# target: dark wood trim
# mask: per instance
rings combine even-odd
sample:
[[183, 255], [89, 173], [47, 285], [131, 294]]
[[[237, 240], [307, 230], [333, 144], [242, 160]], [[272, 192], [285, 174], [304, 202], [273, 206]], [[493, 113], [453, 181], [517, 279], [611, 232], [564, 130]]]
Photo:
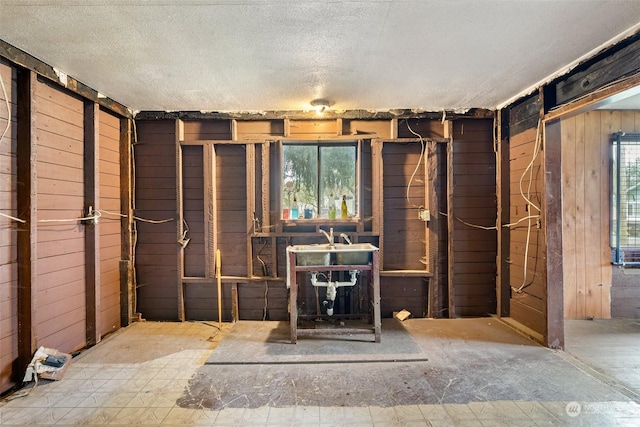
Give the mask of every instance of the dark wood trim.
[[[318, 120], [316, 111], [268, 111], [256, 113], [239, 113], [188, 111], [171, 112], [163, 111], [141, 111], [136, 114], [136, 119], [143, 120], [173, 120], [177, 119], [190, 120], [210, 119], [219, 120], [248, 120], [259, 121], [295, 119], [310, 120]], [[339, 113], [329, 110], [324, 113], [323, 120], [340, 119], [383, 120], [389, 120], [407, 118], [441, 120], [444, 111], [416, 112], [410, 109], [398, 109], [385, 111], [351, 110]], [[458, 118], [466, 118], [485, 119], [494, 117], [495, 110], [476, 108], [465, 112], [445, 111], [446, 117], [450, 120]], [[285, 138], [289, 133], [285, 132]]]
[[589, 94], [577, 100], [555, 108], [548, 112], [545, 116], [546, 121], [561, 117], [565, 119], [597, 108], [604, 107], [612, 103], [640, 93], [640, 73], [638, 73], [606, 88]]
[[440, 185], [438, 173], [438, 157], [437, 152], [438, 144], [435, 142], [427, 142], [427, 184], [426, 188], [428, 195], [427, 206], [430, 212], [430, 220], [427, 225], [428, 228], [427, 233], [428, 251], [427, 256], [428, 262], [428, 266], [431, 276], [428, 280], [428, 302], [427, 317], [432, 318], [438, 318], [440, 313], [439, 296], [440, 283], [439, 280], [440, 260], [439, 233], [439, 216], [440, 209], [438, 201], [438, 189]]
[[[184, 124], [182, 120], [176, 118], [175, 123], [175, 140], [176, 182], [176, 233], [176, 242], [180, 242], [184, 233], [183, 196], [183, 163], [181, 142], [184, 138]], [[178, 243], [180, 246], [177, 251], [176, 266], [177, 302], [178, 310], [177, 317], [179, 321], [186, 321], [184, 284], [181, 282], [184, 275], [184, 267], [185, 263], [184, 256], [184, 247]]]
[[[85, 281], [86, 335], [87, 345], [94, 345], [100, 341], [100, 235], [98, 225], [86, 220], [82, 222], [85, 234]], [[88, 216], [89, 208], [92, 212], [100, 209], [99, 200], [99, 105], [85, 99], [84, 104], [84, 213]]]
[[18, 286], [17, 296], [18, 304], [18, 364], [20, 371], [15, 372], [16, 378], [21, 378], [37, 347], [37, 340], [35, 328], [35, 322], [36, 300], [35, 283], [37, 276], [37, 172], [36, 165], [37, 155], [36, 122], [35, 116], [36, 106], [35, 92], [36, 88], [36, 75], [33, 71], [17, 68], [17, 77], [17, 208], [18, 217], [27, 222], [19, 224], [19, 230], [17, 236]]
[[133, 118], [132, 112], [125, 106], [117, 102], [106, 97], [70, 76], [66, 76], [66, 84], [63, 84], [53, 68], [49, 65], [37, 59], [25, 52], [0, 39], [0, 57], [3, 57], [15, 64], [18, 65], [62, 86], [76, 94], [105, 108], [117, 114], [127, 118]]
[[545, 123], [544, 156], [545, 185], [544, 220], [544, 226], [546, 246], [546, 283], [547, 287], [546, 298], [546, 324], [545, 345], [551, 348], [564, 349], [563, 265], [562, 260], [562, 196], [561, 157], [561, 130], [560, 119]]
[[[246, 224], [247, 236], [249, 236], [257, 231], [256, 224], [254, 220], [257, 216], [256, 207], [256, 172], [256, 146], [253, 144], [247, 144], [245, 147], [245, 160], [246, 168], [245, 172], [247, 205], [246, 206]], [[248, 276], [253, 276], [253, 243], [251, 238], [247, 237], [246, 242], [247, 260], [246, 271]]]
[[509, 316], [510, 300], [509, 266], [510, 232], [509, 228], [500, 226], [510, 222], [510, 172], [509, 149], [509, 129], [507, 116], [502, 109], [497, 116], [497, 120], [495, 126], [497, 133], [495, 137], [496, 151], [496, 173], [497, 217], [500, 228], [497, 232], [497, 278], [496, 282], [497, 286], [496, 292], [497, 300], [497, 314], [500, 318]]
[[447, 228], [448, 232], [447, 243], [448, 270], [447, 274], [448, 280], [448, 318], [455, 318], [455, 295], [454, 252], [454, 236], [455, 232], [454, 207], [454, 174], [453, 170], [454, 160], [454, 152], [453, 125], [451, 121], [447, 121], [444, 125], [444, 131], [445, 137], [449, 138], [449, 142], [446, 147], [447, 201]]
[[133, 240], [133, 188], [132, 165], [132, 139], [134, 122], [130, 119], [120, 118], [120, 139], [119, 143], [120, 161], [120, 188], [121, 220], [121, 250], [120, 273], [120, 312], [121, 326], [128, 326], [133, 322], [135, 306], [135, 287], [133, 259], [134, 255]]
[[555, 92], [555, 100], [557, 104], [563, 104], [604, 86], [623, 76], [631, 75], [640, 71], [640, 33], [615, 45], [579, 66], [570, 74], [561, 78], [549, 85]]

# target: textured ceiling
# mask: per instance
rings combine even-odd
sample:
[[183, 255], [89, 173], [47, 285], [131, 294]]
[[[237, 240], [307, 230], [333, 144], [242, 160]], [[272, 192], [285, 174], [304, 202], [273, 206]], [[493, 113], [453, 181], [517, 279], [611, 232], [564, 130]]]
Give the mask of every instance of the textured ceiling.
[[566, 0], [544, 1], [452, 0], [337, 0], [333, 1], [251, 0], [137, 0], [52, 0], [22, 1], [0, 0], [0, 38], [133, 110], [272, 111], [309, 109], [312, 98], [329, 98], [334, 109], [382, 110], [404, 108], [432, 111], [494, 108], [638, 25], [640, 21], [640, 1]]

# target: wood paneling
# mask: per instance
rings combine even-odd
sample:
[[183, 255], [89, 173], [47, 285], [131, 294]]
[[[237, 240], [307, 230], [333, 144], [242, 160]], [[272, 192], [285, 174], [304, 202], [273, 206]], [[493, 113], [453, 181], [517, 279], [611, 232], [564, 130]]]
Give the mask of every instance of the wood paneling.
[[99, 333], [103, 336], [120, 328], [120, 279], [119, 264], [121, 252], [121, 218], [117, 215], [121, 212], [120, 191], [120, 118], [100, 109], [99, 116], [99, 151], [98, 155], [99, 161], [98, 167], [99, 173], [99, 206], [102, 212], [98, 227], [100, 235], [100, 310]]
[[190, 239], [184, 250], [184, 276], [199, 277], [206, 277], [205, 248], [205, 238], [204, 191], [203, 146], [182, 146], [182, 168], [183, 218], [189, 230], [185, 237]]
[[489, 120], [461, 120], [453, 122], [453, 186], [452, 211], [455, 217], [452, 222], [454, 228], [449, 231], [452, 235], [454, 261], [451, 271], [453, 275], [453, 292], [455, 312], [456, 316], [480, 316], [496, 313], [496, 273], [497, 235], [495, 229], [483, 229], [478, 227], [495, 227], [497, 207], [496, 202], [496, 159], [493, 149], [493, 122]]
[[[18, 316], [17, 312], [18, 302], [17, 224], [12, 220], [0, 216], [0, 394], [15, 386], [14, 362], [18, 357]], [[16, 122], [16, 77], [14, 69], [0, 62], [0, 76], [2, 80], [4, 91], [0, 91], [0, 136], [4, 133], [4, 137], [0, 139], [0, 212], [14, 217], [18, 216], [16, 195], [17, 189], [17, 175], [15, 126]], [[3, 97], [5, 91], [8, 98]]]
[[224, 275], [241, 276], [247, 276], [247, 242], [248, 234], [246, 216], [247, 205], [245, 153], [244, 145], [217, 145], [215, 149], [216, 173], [215, 181], [216, 185], [215, 193], [217, 212], [217, 220], [216, 227], [218, 248], [221, 252], [221, 262]]
[[[57, 241], [60, 249], [51, 251], [46, 257], [38, 252], [36, 330], [38, 344], [68, 352], [84, 347], [86, 342], [85, 329], [85, 254], [84, 247], [70, 253], [62, 249], [66, 242], [84, 238], [84, 227], [79, 221], [57, 222], [40, 222], [45, 219], [78, 219], [84, 212], [83, 198], [84, 186], [82, 175], [84, 166], [83, 128], [84, 106], [82, 101], [48, 84], [39, 82], [36, 89], [36, 135], [38, 146], [54, 148], [65, 155], [38, 158], [35, 166], [38, 179], [38, 242]], [[55, 175], [55, 170], [61, 167], [77, 171], [65, 179], [53, 180], [45, 177]], [[67, 295], [63, 300], [58, 295]]]
[[[135, 215], [144, 219], [159, 220], [175, 218], [176, 208], [176, 176], [175, 121], [138, 121], [136, 126], [138, 143], [134, 146], [135, 160]], [[136, 221], [137, 237], [136, 261], [137, 311], [145, 318], [151, 320], [178, 320], [178, 302], [176, 297], [177, 257], [178, 245], [176, 239], [176, 222], [172, 221], [158, 224], [141, 221]], [[157, 166], [171, 166], [162, 170], [162, 174], [153, 174], [153, 168]]]
[[[512, 288], [510, 303], [510, 316], [516, 321], [542, 335], [546, 335], [546, 272], [544, 236], [534, 217], [531, 221], [525, 220], [509, 229], [509, 282]], [[537, 127], [539, 112], [539, 103], [537, 97], [532, 97], [510, 114], [509, 171], [509, 194], [510, 206], [509, 221], [513, 224], [528, 216], [541, 215], [544, 185], [543, 166], [543, 151], [539, 150], [534, 159], [534, 153], [538, 139]], [[533, 204], [530, 208], [527, 197]]]
[[[424, 158], [420, 159], [422, 146], [418, 141], [408, 144], [384, 143], [382, 155], [384, 164], [383, 174], [384, 214], [384, 245], [383, 270], [396, 270], [405, 269], [424, 270], [427, 260], [425, 256], [426, 226], [418, 217], [418, 208], [425, 205]], [[420, 160], [418, 171], [410, 183], [410, 179]]]
[[[640, 113], [632, 111], [602, 111], [597, 110], [562, 120], [563, 164], [563, 242], [565, 318], [572, 319], [582, 319], [587, 318], [606, 319], [611, 317], [612, 305], [623, 304], [627, 302], [611, 300], [611, 286], [617, 286], [612, 277], [611, 252], [609, 237], [610, 213], [609, 209], [610, 193], [609, 162], [612, 133], [619, 131], [634, 132], [640, 131]], [[621, 280], [620, 284], [624, 287], [628, 280]]]

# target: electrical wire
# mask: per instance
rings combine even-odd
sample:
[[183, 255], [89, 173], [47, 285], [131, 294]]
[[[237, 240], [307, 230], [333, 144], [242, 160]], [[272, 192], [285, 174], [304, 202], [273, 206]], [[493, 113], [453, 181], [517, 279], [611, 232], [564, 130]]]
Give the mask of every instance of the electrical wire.
[[[521, 195], [526, 202], [538, 210], [539, 213], [542, 210], [531, 201], [531, 187], [533, 180], [533, 165], [539, 153], [542, 144], [541, 131], [542, 122], [540, 118], [537, 124], [535, 144], [531, 160], [525, 169], [520, 179], [520, 191]], [[534, 216], [530, 215], [524, 218], [528, 221], [523, 267], [523, 282], [517, 289], [512, 285], [512, 290], [517, 293], [521, 293], [527, 285], [528, 255], [531, 236], [532, 223], [531, 220]], [[522, 182], [528, 170], [529, 172], [529, 183], [527, 191], [527, 195], [525, 195], [522, 189]]]
[[0, 136], [0, 144], [1, 144], [10, 126], [11, 120], [12, 118], [11, 109], [3, 78], [2, 79], [2, 75], [0, 72], [0, 84], [4, 98], [6, 106], [7, 112], [7, 122], [5, 128], [3, 132]]
[[418, 161], [414, 170], [407, 185], [406, 193], [406, 197], [407, 201], [411, 206], [419, 208], [423, 206], [418, 206], [411, 203], [409, 196], [410, 187], [413, 180], [418, 170], [424, 156], [425, 150], [425, 144], [422, 136], [416, 132], [412, 130], [407, 119], [405, 119], [406, 124], [409, 131], [420, 139], [421, 147], [421, 152]]
[[[2, 90], [7, 112], [6, 125], [3, 131], [0, 135], [0, 147], [9, 129], [12, 118], [11, 106], [8, 97], [2, 73], [0, 73], [0, 86]], [[26, 223], [26, 221], [22, 219], [6, 214], [0, 212], [0, 216], [15, 221], [22, 223]]]
[[264, 302], [263, 317], [263, 321], [266, 321], [268, 306], [268, 294], [269, 288], [268, 281], [265, 281], [265, 287]]

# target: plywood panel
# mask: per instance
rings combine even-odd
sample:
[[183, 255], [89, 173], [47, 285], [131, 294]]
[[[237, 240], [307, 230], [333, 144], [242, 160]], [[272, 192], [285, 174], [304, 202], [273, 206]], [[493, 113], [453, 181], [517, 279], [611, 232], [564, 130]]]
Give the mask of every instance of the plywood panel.
[[[81, 217], [84, 208], [82, 196], [84, 189], [83, 177], [75, 174], [59, 179], [45, 178], [50, 175], [56, 177], [54, 169], [61, 167], [67, 170], [83, 170], [84, 155], [83, 138], [83, 101], [44, 83], [39, 83], [36, 88], [36, 114], [38, 150], [46, 153], [51, 150], [59, 155], [46, 155], [38, 159], [35, 166], [38, 179], [37, 187], [38, 219], [71, 219]], [[83, 347], [86, 343], [85, 330], [85, 291], [84, 246], [73, 252], [61, 249], [66, 241], [84, 240], [84, 228], [75, 222], [63, 223], [38, 223], [38, 242], [57, 241], [60, 249], [50, 250], [47, 257], [38, 254], [38, 276], [36, 284], [38, 295], [46, 295], [37, 298], [36, 325], [37, 344], [58, 349], [67, 352]], [[56, 296], [62, 288], [67, 298], [59, 301]]]
[[[121, 252], [121, 230], [120, 221], [117, 216], [111, 216], [111, 221], [107, 213], [100, 220], [98, 227], [100, 235], [100, 310], [99, 333], [103, 336], [120, 328], [120, 286], [119, 263]], [[120, 121], [118, 117], [101, 110], [99, 114], [99, 165], [99, 209], [119, 214], [121, 210], [120, 195]]]
[[[15, 386], [13, 375], [13, 361], [18, 358], [18, 343], [17, 332], [18, 328], [17, 303], [18, 272], [17, 267], [17, 228], [15, 222], [0, 216], [0, 394]], [[5, 134], [0, 141], [0, 212], [17, 218], [16, 184], [17, 178], [15, 126], [16, 109], [15, 70], [0, 61], [0, 71], [4, 92], [0, 91], [0, 135]], [[5, 108], [8, 102], [9, 111]], [[3, 93], [7, 94], [6, 100]]]

